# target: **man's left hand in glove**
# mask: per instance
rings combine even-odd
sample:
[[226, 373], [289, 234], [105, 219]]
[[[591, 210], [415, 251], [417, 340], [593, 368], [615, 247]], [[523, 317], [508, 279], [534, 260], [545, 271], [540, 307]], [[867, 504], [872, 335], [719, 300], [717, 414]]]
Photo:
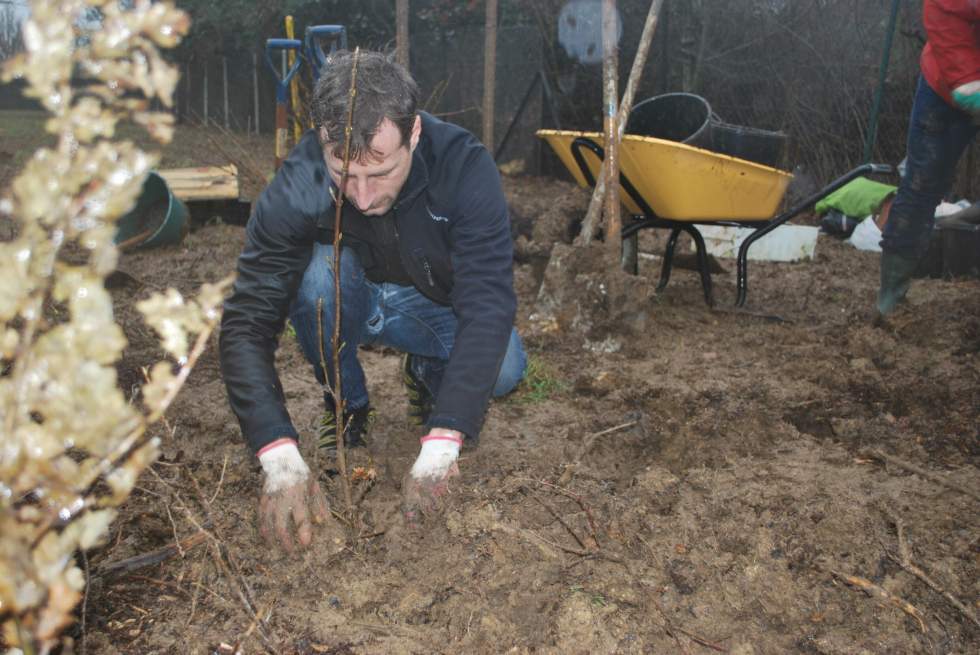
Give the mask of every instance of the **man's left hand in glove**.
[[421, 449], [418, 457], [403, 482], [402, 488], [403, 502], [403, 513], [407, 522], [414, 524], [419, 523], [423, 516], [438, 513], [442, 508], [445, 498], [449, 491], [450, 480], [459, 475], [457, 462], [463, 438], [460, 432], [453, 430], [434, 428], [427, 435], [421, 438]]

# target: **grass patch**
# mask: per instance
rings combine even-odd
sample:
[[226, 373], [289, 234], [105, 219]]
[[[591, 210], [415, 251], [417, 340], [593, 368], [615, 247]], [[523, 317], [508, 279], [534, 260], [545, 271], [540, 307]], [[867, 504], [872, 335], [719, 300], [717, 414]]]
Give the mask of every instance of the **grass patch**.
[[539, 357], [534, 355], [529, 355], [528, 362], [524, 378], [517, 388], [514, 398], [515, 402], [531, 404], [543, 402], [567, 390], [568, 384], [559, 378], [552, 368]]

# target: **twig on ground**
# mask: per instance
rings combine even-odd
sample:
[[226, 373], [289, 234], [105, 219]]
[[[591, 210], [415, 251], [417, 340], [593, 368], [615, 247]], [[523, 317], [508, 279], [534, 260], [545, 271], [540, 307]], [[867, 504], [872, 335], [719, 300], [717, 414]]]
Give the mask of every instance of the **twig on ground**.
[[900, 609], [917, 621], [921, 630], [925, 634], [929, 632], [921, 612], [909, 602], [892, 594], [883, 588], [862, 577], [845, 574], [833, 569], [828, 569], [831, 574], [848, 584], [862, 590], [870, 596]]
[[633, 420], [601, 431], [590, 435], [584, 439], [578, 452], [571, 463], [565, 466], [564, 470], [557, 483], [562, 486], [567, 485], [571, 480], [582, 459], [591, 449], [598, 438], [630, 428], [638, 424], [639, 420]]
[[185, 595], [190, 595], [190, 592], [184, 589], [178, 584], [166, 580], [162, 580], [137, 574], [130, 574], [125, 576], [127, 580], [139, 581], [171, 589], [176, 592]]
[[185, 552], [180, 542], [178, 534], [177, 527], [170, 510], [169, 503], [165, 503], [164, 507], [167, 513], [172, 529], [174, 540], [174, 545], [181, 558], [185, 558]]
[[939, 485], [966, 495], [980, 502], [980, 492], [955, 484], [936, 474], [921, 467], [884, 452], [879, 449], [868, 449], [863, 452], [864, 456], [878, 459], [894, 465], [916, 474], [923, 478]]
[[721, 653], [729, 653], [730, 650], [718, 644], [711, 642], [706, 639], [679, 627], [674, 626], [673, 628], [693, 641], [703, 646]]
[[415, 631], [401, 626], [393, 625], [385, 625], [351, 620], [346, 622], [348, 624], [384, 634], [391, 635], [395, 635], [414, 639], [421, 640], [421, 635]]
[[228, 457], [227, 452], [224, 457], [223, 463], [218, 483], [216, 489], [214, 493], [209, 500], [209, 504], [214, 502], [220, 493], [225, 475], [227, 465], [228, 461]]
[[[121, 560], [104, 564], [97, 569], [97, 576], [105, 576], [123, 574], [160, 563], [178, 554], [183, 557], [186, 551], [204, 542], [208, 533], [203, 531], [199, 531], [193, 535], [169, 545], [138, 555]], [[204, 526], [211, 527], [206, 521]]]
[[[237, 584], [231, 584], [232, 587], [245, 609], [248, 616], [259, 623], [261, 623], [254, 605], [249, 600], [243, 590], [243, 587]], [[211, 550], [212, 556], [220, 571], [224, 573], [230, 581], [234, 581], [235, 578], [225, 561], [220, 549], [220, 542], [216, 542], [216, 548]], [[271, 641], [259, 624], [257, 628], [257, 633], [264, 647], [271, 653], [277, 653], [277, 649], [272, 645]]]
[[80, 651], [82, 655], [87, 655], [87, 632], [86, 627], [87, 608], [89, 589], [91, 577], [89, 563], [86, 550], [82, 549], [81, 552], [84, 566], [85, 582], [85, 587], [83, 593], [83, 599], [81, 609], [81, 643]]
[[796, 321], [774, 314], [770, 314], [741, 309], [728, 309], [720, 307], [715, 307], [710, 310], [713, 313], [737, 315], [760, 319], [768, 322], [777, 323], [794, 324]]
[[532, 493], [531, 497], [544, 507], [564, 528], [573, 538], [577, 542], [581, 549], [586, 550], [586, 546], [582, 540], [560, 515], [555, 508], [537, 495]]
[[520, 479], [530, 481], [548, 488], [552, 489], [576, 502], [585, 514], [589, 524], [591, 532], [591, 536], [597, 550], [601, 547], [597, 535], [596, 523], [591, 511], [585, 503], [582, 497], [564, 487], [542, 480], [538, 480], [531, 478], [517, 478]]
[[275, 597], [268, 606], [256, 614], [245, 633], [235, 644], [233, 652], [238, 653], [242, 647], [254, 631], [259, 628], [260, 618], [264, 612], [265, 616], [264, 622], [268, 620], [272, 613], [272, 609], [276, 601]]
[[911, 560], [911, 550], [905, 538], [904, 523], [898, 515], [889, 511], [889, 516], [896, 527], [899, 553], [897, 557], [886, 550], [889, 557], [904, 570], [917, 578], [937, 593], [942, 596], [976, 626], [980, 628], [980, 620], [970, 611], [968, 607], [935, 581], [922, 569]]
[[561, 559], [560, 553], [563, 552], [581, 557], [586, 557], [592, 555], [589, 551], [569, 548], [552, 542], [544, 538], [532, 530], [499, 522], [494, 524], [493, 528], [514, 536], [520, 537], [538, 547], [546, 557], [554, 559]]
[[[201, 582], [204, 571], [204, 563], [200, 562], [197, 570], [196, 579], [191, 583], [194, 588], [191, 600], [191, 610], [186, 623], [189, 626], [193, 621], [196, 611], [197, 603], [200, 591], [204, 587]], [[207, 549], [211, 546], [209, 544], [204, 547]]]

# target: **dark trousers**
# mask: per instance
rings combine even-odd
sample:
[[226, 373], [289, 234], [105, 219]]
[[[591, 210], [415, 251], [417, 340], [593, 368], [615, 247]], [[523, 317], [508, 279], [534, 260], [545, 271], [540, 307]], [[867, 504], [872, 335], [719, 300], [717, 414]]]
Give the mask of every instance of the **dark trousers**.
[[979, 129], [970, 115], [951, 106], [920, 77], [909, 124], [906, 171], [901, 181], [884, 230], [881, 245], [884, 252], [917, 259], [927, 252], [936, 208], [952, 185], [957, 163], [964, 150], [975, 137]]

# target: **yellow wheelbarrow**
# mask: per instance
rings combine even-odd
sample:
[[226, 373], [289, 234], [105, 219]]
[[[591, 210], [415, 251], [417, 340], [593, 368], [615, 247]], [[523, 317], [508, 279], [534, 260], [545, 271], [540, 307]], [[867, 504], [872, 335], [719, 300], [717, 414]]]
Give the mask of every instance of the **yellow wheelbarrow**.
[[[677, 239], [682, 231], [688, 233], [695, 243], [699, 270], [706, 302], [713, 306], [712, 287], [705, 244], [697, 224], [742, 226], [756, 228], [740, 245], [737, 260], [737, 306], [744, 306], [747, 294], [747, 260], [749, 248], [757, 240], [811, 207], [824, 197], [861, 175], [891, 173], [894, 169], [889, 165], [869, 164], [857, 167], [785, 212], [776, 215], [792, 176], [788, 172], [677, 142], [645, 136], [625, 135], [620, 148], [620, 198], [632, 217], [623, 224], [622, 238], [628, 238], [645, 228], [666, 228], [671, 230], [665, 250], [658, 291], [662, 291], [669, 281]], [[549, 144], [581, 187], [593, 187], [603, 158], [604, 135], [594, 132], [539, 130], [536, 134]]]

